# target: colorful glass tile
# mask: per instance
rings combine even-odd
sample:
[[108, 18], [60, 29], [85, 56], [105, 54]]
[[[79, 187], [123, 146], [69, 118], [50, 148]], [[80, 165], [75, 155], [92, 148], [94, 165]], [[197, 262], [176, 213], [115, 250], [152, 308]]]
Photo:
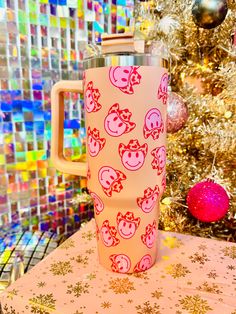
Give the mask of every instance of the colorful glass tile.
[[[50, 91], [53, 84], [61, 79], [77, 79], [81, 78], [83, 51], [87, 41], [93, 41], [100, 42], [102, 32], [116, 32], [127, 27], [133, 11], [133, 1], [89, 0], [28, 0], [0, 0], [0, 191], [0, 229], [4, 225], [11, 222], [20, 224], [24, 229], [37, 230], [53, 229], [59, 233], [78, 227], [86, 212], [90, 218], [93, 214], [86, 206], [82, 214], [83, 206], [73, 209], [70, 201], [74, 194], [87, 184], [81, 178], [63, 175], [54, 168], [50, 159], [51, 115]], [[83, 99], [76, 95], [67, 94], [65, 104], [64, 141], [64, 153], [66, 158], [76, 161], [84, 157], [86, 136], [84, 127]]]

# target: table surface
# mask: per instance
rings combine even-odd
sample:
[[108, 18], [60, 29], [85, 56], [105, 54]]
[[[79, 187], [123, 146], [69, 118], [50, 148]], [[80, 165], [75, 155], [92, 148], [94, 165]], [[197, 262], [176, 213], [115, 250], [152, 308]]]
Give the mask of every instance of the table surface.
[[0, 297], [3, 314], [22, 314], [26, 313], [53, 314], [110, 314], [131, 313], [144, 314], [204, 314], [208, 313], [223, 314], [236, 314], [236, 244], [168, 232], [159, 231], [159, 254], [157, 262], [151, 269], [145, 272], [128, 275], [113, 273], [99, 265], [97, 254], [94, 219], [88, 223], [32, 269], [3, 292]]

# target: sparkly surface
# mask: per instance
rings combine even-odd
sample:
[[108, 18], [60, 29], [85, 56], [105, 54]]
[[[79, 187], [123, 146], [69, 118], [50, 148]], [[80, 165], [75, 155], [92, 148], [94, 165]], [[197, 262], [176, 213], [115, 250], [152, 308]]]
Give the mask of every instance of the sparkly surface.
[[[171, 83], [172, 91], [183, 97], [188, 107], [189, 118], [184, 127], [175, 133], [168, 133], [167, 180], [167, 187], [161, 205], [160, 227], [164, 230], [171, 231], [183, 232], [204, 237], [216, 237], [224, 240], [236, 242], [236, 195], [235, 191], [236, 181], [235, 161], [236, 157], [236, 108], [235, 104], [236, 86], [236, 50], [233, 44], [233, 40], [236, 21], [236, 0], [227, 0], [228, 12], [226, 17], [220, 26], [209, 30], [197, 27], [193, 20], [192, 13], [192, 0], [160, 1], [155, 0], [148, 2], [151, 4], [148, 19], [154, 21], [155, 27], [148, 35], [149, 40], [160, 40], [168, 46], [171, 58]], [[199, 221], [190, 214], [186, 201], [187, 193], [192, 186], [208, 177], [212, 178], [231, 194], [229, 211], [223, 219], [213, 223], [204, 223]], [[167, 18], [172, 21], [167, 34], [161, 22]]]
[[226, 16], [228, 9], [226, 0], [207, 0], [209, 1], [201, 0], [195, 0], [193, 4], [192, 10], [193, 18], [196, 24], [200, 27], [207, 29], [211, 29], [216, 27], [220, 25], [224, 20]]
[[213, 222], [223, 218], [227, 212], [229, 208], [229, 198], [225, 190], [220, 185], [210, 181], [205, 181], [198, 183], [193, 186], [188, 193], [187, 198], [187, 203], [190, 213], [195, 217], [201, 221], [206, 222]]
[[[58, 236], [52, 232], [41, 232], [37, 231], [33, 232], [25, 231], [27, 232], [14, 232], [8, 230], [8, 233], [3, 233], [1, 230], [0, 237], [0, 293], [4, 287], [13, 282], [20, 276], [25, 272], [29, 270], [39, 262], [57, 247], [65, 238], [64, 236]], [[20, 264], [22, 265], [21, 273], [18, 272]]]
[[[20, 224], [24, 230], [54, 230], [60, 234], [69, 230], [76, 230], [82, 219], [88, 214], [86, 206], [74, 208], [71, 203], [71, 198], [85, 186], [84, 179], [59, 173], [53, 166], [50, 160], [51, 117], [50, 91], [53, 84], [60, 79], [69, 80], [77, 80], [81, 77], [82, 68], [81, 63], [84, 47], [87, 42], [100, 42], [102, 33], [121, 31], [125, 29], [128, 21], [132, 15], [133, 1], [129, 0], [118, 3], [109, 1], [53, 0], [26, 1], [0, 0], [0, 228], [11, 222]], [[80, 106], [84, 103], [77, 95], [67, 93], [65, 98], [64, 147], [64, 153], [66, 157], [75, 161], [84, 157], [85, 151], [85, 133], [83, 111]]]
[[168, 93], [167, 108], [167, 132], [172, 133], [174, 133], [181, 129], [185, 124], [188, 118], [188, 112], [186, 104], [184, 100], [181, 96], [174, 92], [169, 91]]
[[94, 221], [90, 221], [85, 227], [71, 237], [61, 245], [45, 259], [24, 276], [14, 283], [0, 295], [2, 314], [34, 314], [80, 314], [162, 314], [234, 314], [236, 309], [235, 288], [235, 272], [236, 244], [175, 233], [162, 231], [158, 233], [159, 240], [158, 259], [155, 265], [147, 271], [131, 274], [121, 274], [108, 271], [100, 265], [97, 252], [96, 229]]

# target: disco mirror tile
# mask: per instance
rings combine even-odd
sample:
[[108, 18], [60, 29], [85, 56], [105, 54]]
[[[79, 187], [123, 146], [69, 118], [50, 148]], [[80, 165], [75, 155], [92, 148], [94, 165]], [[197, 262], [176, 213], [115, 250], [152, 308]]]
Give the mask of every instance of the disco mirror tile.
[[[80, 79], [82, 75], [82, 66], [81, 62], [85, 46], [88, 41], [100, 42], [102, 33], [121, 31], [126, 28], [132, 14], [133, 6], [133, 1], [124, 1], [42, 0], [37, 1], [11, 0], [0, 0], [0, 196], [0, 230], [8, 224], [16, 223], [25, 231], [38, 231], [43, 232], [50, 230], [60, 234], [64, 232], [72, 232], [77, 229], [83, 219], [90, 219], [93, 214], [92, 208], [81, 205], [73, 209], [70, 202], [73, 195], [81, 191], [85, 184], [81, 182], [81, 178], [60, 174], [52, 165], [50, 159], [51, 115], [50, 90], [53, 84], [60, 79]], [[64, 128], [65, 134], [64, 153], [66, 158], [74, 160], [84, 159], [86, 134], [84, 124], [83, 99], [76, 95], [68, 94], [65, 103], [65, 117]]]

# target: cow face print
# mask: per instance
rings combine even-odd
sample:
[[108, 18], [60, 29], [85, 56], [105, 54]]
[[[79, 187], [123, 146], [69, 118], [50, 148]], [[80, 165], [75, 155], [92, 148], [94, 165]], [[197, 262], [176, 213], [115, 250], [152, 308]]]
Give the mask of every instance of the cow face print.
[[116, 67], [111, 67], [109, 73], [110, 82], [116, 87], [120, 89], [123, 93], [129, 94], [133, 94], [134, 92], [133, 86], [136, 85], [140, 84], [141, 76], [137, 71], [139, 67], [137, 66], [118, 66]]
[[152, 265], [152, 259], [150, 255], [149, 254], [145, 254], [147, 255], [144, 255], [141, 259], [136, 265], [134, 268], [134, 272], [140, 272], [145, 271], [151, 267]]
[[127, 255], [123, 254], [114, 254], [110, 256], [110, 261], [111, 259], [112, 263], [111, 267], [114, 272], [122, 273], [126, 273], [130, 270], [131, 264], [130, 258]]
[[149, 224], [146, 228], [146, 232], [145, 234], [141, 236], [142, 241], [148, 248], [152, 248], [154, 245], [156, 240], [157, 232], [157, 225], [155, 219], [153, 223], [154, 224]]
[[126, 179], [126, 178], [125, 174], [118, 170], [112, 169], [114, 168], [107, 166], [105, 166], [99, 169], [98, 178], [101, 185], [105, 194], [110, 197], [112, 196], [112, 192], [116, 192], [119, 193], [123, 188], [121, 181]]
[[146, 213], [150, 213], [154, 208], [158, 200], [159, 192], [159, 188], [157, 185], [153, 188], [155, 189], [147, 188], [144, 192], [144, 196], [142, 197], [137, 198], [137, 203], [140, 208]]
[[98, 103], [98, 99], [100, 98], [100, 93], [98, 89], [94, 88], [93, 87], [93, 83], [91, 80], [87, 85], [85, 92], [85, 106], [86, 110], [88, 113], [95, 112], [101, 109], [101, 107], [102, 107], [100, 103]]
[[90, 192], [91, 197], [93, 198], [94, 204], [95, 213], [98, 215], [103, 211], [104, 207], [104, 205], [101, 199], [96, 193], [92, 192]]
[[159, 147], [158, 147], [151, 152], [151, 154], [154, 158], [151, 164], [153, 169], [157, 169], [157, 174], [159, 175], [164, 171], [166, 163], [166, 148], [163, 146]]
[[164, 125], [162, 117], [160, 110], [156, 108], [151, 108], [147, 113], [145, 117], [143, 132], [145, 138], [148, 138], [150, 135], [155, 140], [159, 138], [160, 134], [164, 132]]
[[117, 216], [117, 225], [118, 225], [117, 229], [121, 237], [125, 239], [129, 239], [134, 236], [135, 233], [140, 223], [140, 218], [134, 218], [134, 216], [132, 212], [128, 212], [124, 215], [121, 215], [123, 214], [119, 212]]
[[162, 76], [160, 84], [158, 89], [157, 98], [162, 100], [162, 103], [165, 104], [167, 103], [168, 87], [168, 74], [166, 73]]
[[109, 110], [108, 114], [105, 119], [104, 122], [104, 127], [106, 131], [110, 136], [117, 137], [122, 135], [131, 131], [135, 128], [136, 124], [135, 123], [130, 121], [132, 114], [127, 108], [123, 110], [119, 108], [119, 104], [114, 104]]
[[130, 141], [127, 146], [123, 144], [119, 144], [119, 154], [120, 154], [123, 166], [128, 170], [133, 171], [135, 171], [139, 169], [143, 166], [148, 149], [148, 145], [146, 143], [142, 145], [139, 144], [138, 140], [130, 140]]
[[88, 129], [88, 149], [90, 156], [94, 157], [97, 156], [104, 146], [106, 142], [105, 138], [100, 138], [100, 133], [95, 127], [92, 131], [89, 126]]
[[115, 227], [109, 225], [109, 221], [107, 220], [105, 220], [102, 225], [100, 232], [101, 233], [101, 237], [105, 246], [109, 247], [118, 245], [120, 241], [120, 240], [116, 238], [117, 231], [116, 231]]

